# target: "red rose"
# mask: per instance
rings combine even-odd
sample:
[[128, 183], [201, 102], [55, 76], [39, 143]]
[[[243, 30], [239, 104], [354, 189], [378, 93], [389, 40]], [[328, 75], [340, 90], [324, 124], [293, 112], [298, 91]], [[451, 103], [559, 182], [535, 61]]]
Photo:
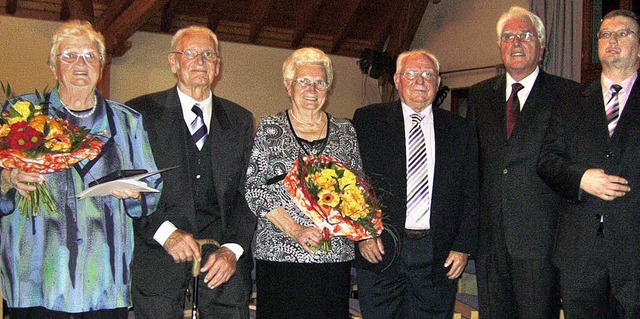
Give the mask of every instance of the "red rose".
[[27, 150], [34, 149], [42, 145], [44, 141], [42, 133], [29, 126], [29, 122], [22, 121], [11, 125], [9, 134], [7, 137], [7, 141], [10, 147], [11, 148], [17, 150]]

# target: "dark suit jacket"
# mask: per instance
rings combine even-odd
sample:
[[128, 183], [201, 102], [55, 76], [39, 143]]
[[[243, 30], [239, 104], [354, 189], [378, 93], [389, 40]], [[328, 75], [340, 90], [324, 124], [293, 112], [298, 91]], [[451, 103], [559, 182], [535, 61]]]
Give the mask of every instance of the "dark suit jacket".
[[[191, 182], [187, 170], [188, 164], [192, 159], [188, 158], [187, 143], [192, 143], [185, 124], [176, 87], [167, 90], [140, 97], [130, 101], [126, 104], [142, 113], [157, 166], [163, 168], [181, 165], [176, 169], [162, 174], [164, 185], [157, 211], [153, 214], [134, 223], [135, 235], [135, 246], [133, 268], [133, 276], [137, 286], [150, 292], [158, 292], [178, 289], [185, 281], [185, 269], [190, 269], [191, 263], [176, 264], [168, 253], [153, 239], [153, 235], [161, 224], [167, 220], [171, 222], [178, 228], [193, 234], [197, 234], [197, 229]], [[208, 139], [213, 139], [211, 158], [215, 188], [222, 217], [223, 231], [222, 237], [216, 239], [221, 243], [237, 243], [245, 249], [245, 256], [250, 255], [250, 244], [255, 225], [255, 217], [248, 208], [243, 193], [244, 179], [253, 141], [253, 118], [251, 113], [238, 105], [213, 95], [213, 110]]]
[[513, 258], [551, 258], [557, 221], [557, 208], [560, 197], [549, 188], [536, 172], [540, 148], [550, 117], [552, 107], [569, 103], [570, 91], [579, 85], [575, 82], [540, 71], [517, 121], [510, 139], [506, 139], [506, 75], [500, 75], [476, 84], [471, 88], [469, 96], [469, 117], [474, 119], [479, 140], [481, 205], [479, 227], [480, 232], [479, 247], [479, 255], [486, 255], [491, 252], [496, 234], [503, 234], [507, 250]]
[[[451, 250], [466, 253], [475, 253], [477, 237], [478, 186], [477, 165], [477, 148], [476, 137], [472, 127], [466, 120], [442, 109], [433, 109], [436, 151], [434, 180], [431, 209], [430, 223], [434, 238], [434, 256], [436, 265], [443, 264]], [[385, 248], [384, 261], [375, 265], [369, 263], [357, 252], [354, 266], [394, 274], [399, 262], [395, 256], [404, 236], [404, 226], [406, 218], [406, 157], [404, 124], [400, 100], [392, 103], [372, 105], [356, 110], [353, 121], [357, 134], [365, 172], [372, 181], [382, 205], [386, 231], [381, 235]], [[447, 268], [441, 267], [435, 271], [435, 280], [445, 280]], [[400, 243], [394, 243], [387, 231], [396, 229], [400, 237]]]
[[[561, 107], [554, 113], [542, 147], [538, 170], [543, 179], [556, 191], [565, 198], [560, 211], [557, 248], [554, 261], [562, 269], [585, 269], [585, 262], [595, 253], [596, 235], [599, 226], [600, 216], [604, 216], [604, 233], [612, 255], [609, 265], [618, 278], [629, 280], [640, 280], [640, 80], [636, 80], [612, 138], [609, 138], [601, 84], [599, 79], [584, 86], [580, 93], [576, 95], [577, 102]], [[624, 196], [611, 201], [605, 201], [580, 190], [580, 181], [585, 171], [591, 168], [601, 168], [608, 174], [620, 176], [628, 180], [631, 191]]]

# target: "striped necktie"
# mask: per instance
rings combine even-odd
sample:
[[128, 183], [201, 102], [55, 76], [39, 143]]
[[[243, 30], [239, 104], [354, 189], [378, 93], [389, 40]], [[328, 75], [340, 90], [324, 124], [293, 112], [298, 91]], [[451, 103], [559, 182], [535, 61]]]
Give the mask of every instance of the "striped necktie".
[[609, 135], [612, 136], [620, 117], [619, 106], [619, 97], [618, 93], [623, 88], [617, 84], [613, 84], [610, 88], [609, 93], [610, 97], [606, 105], [606, 112], [608, 123], [608, 127]]
[[415, 216], [414, 220], [418, 221], [427, 215], [429, 210], [428, 206], [420, 203], [426, 203], [429, 192], [427, 154], [425, 139], [420, 123], [423, 118], [417, 114], [412, 114], [412, 127], [409, 133], [409, 140], [408, 142], [409, 152], [407, 172], [407, 216]]
[[195, 103], [191, 110], [195, 113], [196, 117], [191, 124], [192, 137], [194, 142], [200, 151], [201, 150], [207, 137], [207, 128], [204, 122], [203, 116], [203, 112], [199, 104]]

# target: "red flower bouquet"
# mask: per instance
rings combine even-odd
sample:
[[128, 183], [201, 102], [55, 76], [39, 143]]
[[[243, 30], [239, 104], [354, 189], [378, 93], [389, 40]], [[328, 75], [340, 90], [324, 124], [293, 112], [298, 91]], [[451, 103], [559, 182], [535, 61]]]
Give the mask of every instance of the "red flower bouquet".
[[296, 204], [304, 214], [308, 216], [323, 233], [323, 240], [321, 245], [318, 249], [325, 251], [331, 251], [330, 239], [333, 236], [345, 236], [355, 241], [378, 237], [383, 232], [382, 212], [370, 185], [363, 179], [357, 176], [343, 164], [328, 156], [306, 156], [295, 161], [292, 168], [284, 180], [284, 184]]
[[[69, 168], [86, 158], [95, 159], [101, 151], [103, 143], [95, 137], [89, 136], [89, 129], [76, 126], [66, 120], [53, 118], [43, 114], [43, 105], [35, 105], [31, 102], [18, 99], [15, 103], [11, 104], [0, 116], [0, 167], [7, 169], [19, 168], [27, 172], [32, 172], [44, 174], [61, 171]], [[29, 200], [18, 193], [17, 198], [19, 205], [20, 212], [29, 218], [38, 215], [40, 204], [43, 204], [46, 213], [55, 213], [57, 209], [46, 186], [35, 183], [37, 190], [30, 192]]]

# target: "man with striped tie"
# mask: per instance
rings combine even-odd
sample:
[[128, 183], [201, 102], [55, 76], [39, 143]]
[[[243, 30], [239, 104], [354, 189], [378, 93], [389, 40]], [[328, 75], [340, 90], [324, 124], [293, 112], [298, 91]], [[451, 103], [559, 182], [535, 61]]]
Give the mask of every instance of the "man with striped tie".
[[[221, 58], [216, 35], [208, 28], [193, 26], [178, 31], [173, 37], [168, 59], [172, 71], [177, 80], [177, 85], [170, 89], [137, 98], [126, 103], [142, 114], [157, 165], [162, 168], [180, 166], [162, 175], [164, 186], [158, 209], [151, 217], [134, 221], [135, 241], [132, 294], [136, 319], [171, 319], [183, 317], [184, 291], [190, 279], [191, 260], [201, 259], [202, 270], [199, 293], [200, 318], [247, 319], [249, 315], [252, 258], [249, 250], [255, 224], [255, 217], [249, 209], [241, 191], [244, 187], [244, 178], [253, 142], [253, 118], [251, 113], [237, 104], [214, 95], [211, 87], [220, 70]], [[223, 247], [212, 253], [200, 250], [195, 239], [215, 238]]]
[[602, 66], [601, 78], [583, 86], [574, 104], [561, 107], [554, 113], [541, 150], [538, 172], [548, 185], [565, 198], [560, 211], [554, 262], [558, 265], [563, 307], [567, 318], [640, 318], [640, 226], [640, 115], [640, 83], [637, 79], [640, 60], [639, 17], [631, 11], [615, 10], [605, 15], [598, 33], [598, 53]]
[[365, 172], [373, 184], [383, 208], [385, 231], [380, 238], [359, 242], [355, 266], [357, 271], [358, 291], [363, 317], [369, 319], [451, 318], [457, 287], [457, 280], [464, 270], [469, 254], [474, 253], [477, 237], [478, 187], [478, 165], [476, 135], [471, 125], [464, 119], [432, 105], [440, 83], [438, 59], [424, 49], [401, 53], [397, 60], [397, 69], [394, 79], [400, 101], [371, 105], [356, 110], [353, 121], [357, 134]]

